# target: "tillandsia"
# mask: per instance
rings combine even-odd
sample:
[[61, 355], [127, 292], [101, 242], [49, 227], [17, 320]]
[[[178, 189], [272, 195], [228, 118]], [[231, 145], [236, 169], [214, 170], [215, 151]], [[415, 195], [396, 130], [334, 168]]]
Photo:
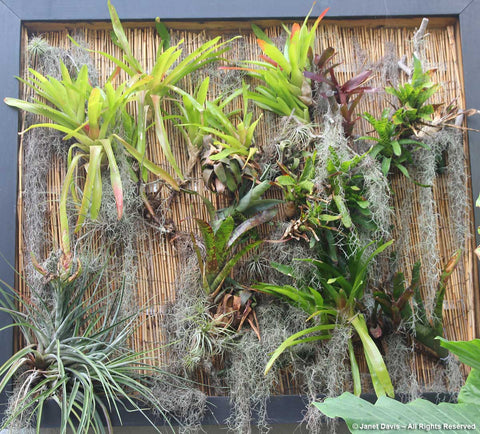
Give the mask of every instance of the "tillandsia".
[[[384, 286], [373, 293], [376, 303], [376, 318], [378, 322], [376, 327], [380, 326], [377, 333], [381, 333], [382, 327], [387, 325], [383, 323], [385, 317], [392, 322], [394, 330], [398, 329], [402, 321], [411, 326], [408, 331], [425, 352], [439, 358], [444, 358], [448, 355], [446, 349], [442, 347], [436, 337], [443, 337], [443, 307], [447, 284], [461, 257], [460, 249], [452, 255], [441, 273], [434, 301], [434, 309], [431, 316], [428, 316], [420, 290], [421, 286], [420, 275], [421, 266], [420, 262], [415, 263], [412, 272], [411, 284], [407, 287], [403, 273], [396, 273], [391, 283], [391, 288]], [[384, 319], [380, 314], [383, 313]], [[413, 299], [413, 305], [410, 304]]]
[[295, 23], [290, 30], [284, 25], [287, 37], [283, 51], [279, 50], [268, 36], [256, 25], [252, 24], [253, 31], [257, 37], [257, 42], [263, 53], [260, 57], [261, 61], [246, 61], [241, 63], [248, 65], [253, 65], [254, 67], [227, 67], [223, 69], [240, 69], [247, 70], [251, 76], [258, 79], [263, 83], [249, 93], [249, 97], [260, 107], [282, 116], [289, 116], [294, 115], [307, 124], [310, 120], [309, 108], [313, 104], [311, 84], [310, 79], [304, 76], [304, 70], [312, 71], [312, 66], [315, 35], [320, 22], [327, 12], [328, 8], [320, 14], [309, 30], [308, 21], [312, 9], [309, 13], [302, 24]]
[[[316, 320], [317, 324], [291, 336], [284, 341], [273, 354], [266, 368], [266, 372], [270, 369], [278, 358], [287, 348], [302, 343], [331, 338], [329, 331], [336, 327], [338, 322], [351, 326], [361, 341], [373, 385], [377, 396], [389, 395], [393, 397], [394, 391], [385, 363], [379, 350], [369, 333], [362, 310], [362, 303], [367, 283], [367, 276], [368, 268], [373, 259], [393, 243], [393, 239], [377, 247], [368, 257], [365, 251], [370, 245], [351, 254], [346, 264], [336, 264], [328, 260], [322, 261], [314, 259], [302, 259], [312, 265], [312, 278], [308, 282], [295, 275], [294, 267], [277, 264], [271, 264], [279, 271], [294, 278], [297, 286], [287, 285], [282, 286], [265, 283], [253, 285], [254, 289], [281, 298], [305, 311], [308, 316], [308, 320]], [[355, 394], [360, 396], [361, 390], [360, 372], [351, 341], [349, 340], [348, 348]]]
[[4, 391], [10, 380], [14, 380], [14, 388], [5, 417], [2, 422], [1, 429], [20, 427], [26, 429], [33, 424], [39, 434], [48, 403], [52, 402], [60, 408], [59, 433], [71, 432], [80, 434], [92, 431], [98, 433], [113, 433], [111, 413], [120, 418], [121, 409], [138, 412], [157, 430], [146, 409], [152, 407], [167, 417], [162, 406], [150, 389], [154, 376], [169, 379], [161, 368], [149, 363], [151, 357], [148, 351], [133, 350], [129, 345], [132, 336], [135, 332], [142, 309], [130, 316], [124, 316], [122, 312], [123, 284], [117, 284], [114, 288], [105, 286], [105, 277], [103, 271], [91, 274], [86, 270], [78, 269], [67, 277], [61, 274], [52, 274], [38, 266], [45, 278], [41, 294], [31, 287], [29, 297], [24, 296], [4, 283], [1, 288], [0, 311], [10, 315], [14, 322], [7, 327], [17, 326], [25, 342], [25, 346], [13, 354], [0, 368], [0, 391]]
[[248, 86], [244, 83], [241, 89], [234, 93], [232, 99], [238, 96], [242, 96], [243, 108], [240, 113], [224, 113], [225, 104], [218, 105], [213, 102], [206, 101], [206, 109], [207, 115], [205, 120], [207, 125], [199, 127], [207, 134], [204, 141], [206, 148], [201, 158], [203, 177], [206, 187], [217, 193], [227, 191], [238, 197], [238, 191], [246, 179], [252, 181], [258, 178], [258, 165], [253, 158], [259, 149], [255, 146], [255, 130], [260, 119], [253, 120], [253, 112], [249, 108]]

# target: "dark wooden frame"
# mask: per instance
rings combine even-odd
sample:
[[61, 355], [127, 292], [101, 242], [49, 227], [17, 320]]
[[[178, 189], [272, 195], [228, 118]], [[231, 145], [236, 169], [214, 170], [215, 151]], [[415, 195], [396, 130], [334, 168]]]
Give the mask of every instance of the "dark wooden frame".
[[[470, 108], [480, 108], [480, 86], [474, 84], [480, 73], [480, 56], [477, 51], [480, 40], [480, 0], [434, 0], [422, 2], [415, 0], [318, 0], [314, 11], [320, 11], [329, 6], [328, 18], [388, 18], [433, 16], [458, 18], [460, 25], [464, 80], [466, 92], [466, 106]], [[19, 75], [20, 63], [20, 44], [22, 23], [30, 21], [108, 21], [109, 17], [106, 3], [98, 0], [0, 0], [0, 90], [2, 98], [18, 96], [18, 83], [13, 76]], [[177, 0], [173, 2], [149, 0], [113, 0], [121, 20], [150, 20], [158, 15], [164, 19], [191, 21], [214, 20], [287, 19], [298, 17], [310, 9], [313, 0], [298, 0], [294, 2], [286, 0]], [[1, 158], [0, 156], [0, 254], [6, 259], [0, 261], [0, 278], [13, 286], [16, 249], [17, 193], [18, 111], [0, 103]], [[300, 397], [286, 397], [273, 397], [269, 404], [270, 414], [274, 423], [298, 422], [305, 404]], [[480, 192], [480, 166], [475, 163], [480, 160], [480, 133], [469, 133], [471, 172], [474, 200]], [[223, 423], [230, 410], [226, 398], [211, 398], [212, 413], [204, 423]], [[13, 331], [9, 329], [0, 333], [0, 366], [13, 354]], [[129, 414], [124, 420], [125, 425], [144, 425], [142, 419]], [[480, 117], [469, 118], [469, 127], [480, 130]], [[0, 312], [0, 328], [11, 323], [8, 315]], [[45, 418], [48, 425], [54, 424], [57, 419], [53, 413]], [[475, 209], [475, 225], [480, 227], [480, 210]], [[476, 288], [476, 300], [478, 308], [478, 288]], [[6, 397], [2, 396], [0, 402], [4, 404]]]

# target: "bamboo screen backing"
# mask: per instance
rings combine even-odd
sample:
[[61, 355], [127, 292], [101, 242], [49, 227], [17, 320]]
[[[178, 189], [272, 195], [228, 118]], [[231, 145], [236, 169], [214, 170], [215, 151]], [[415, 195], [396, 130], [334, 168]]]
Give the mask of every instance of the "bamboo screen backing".
[[[340, 79], [346, 80], [367, 67], [376, 65], [387, 56], [411, 58], [411, 38], [421, 19], [413, 19], [408, 21], [327, 21], [320, 26], [316, 43], [318, 50], [330, 46], [336, 48]], [[167, 237], [150, 227], [147, 238], [138, 241], [138, 303], [158, 306], [175, 299], [174, 282], [179, 273], [177, 254], [174, 246]], [[434, 102], [449, 102], [457, 97], [459, 107], [464, 107], [463, 87], [457, 23], [433, 19], [429, 25], [425, 51], [429, 66], [436, 69], [433, 79], [442, 86]], [[449, 283], [444, 306], [445, 335], [451, 339], [472, 339], [475, 334], [475, 298], [474, 294], [475, 266], [472, 250], [472, 239], [469, 237], [461, 263]], [[209, 38], [223, 33], [226, 38], [240, 33], [243, 37], [234, 41], [226, 57], [233, 59], [256, 59], [259, 53], [256, 42], [248, 23], [238, 22], [221, 23], [209, 22], [202, 25], [193, 23], [169, 23], [173, 41], [185, 38], [184, 50], [190, 52]], [[68, 48], [70, 44], [66, 34], [79, 35], [90, 48], [120, 56], [119, 49], [111, 42], [108, 24], [70, 24], [38, 23], [23, 29], [24, 67], [27, 66], [26, 44], [29, 33], [42, 33], [50, 45]], [[415, 219], [419, 189], [401, 176], [393, 180], [395, 216], [395, 226], [410, 228], [412, 242], [419, 243], [419, 231]], [[51, 248], [58, 247], [59, 232], [58, 211], [58, 200], [65, 169], [64, 162], [54, 159], [48, 174], [46, 189], [49, 198], [45, 226], [52, 241], [46, 245], [45, 256]], [[447, 223], [450, 218], [447, 191], [446, 177], [439, 176], [433, 190], [437, 205], [438, 241], [441, 263], [445, 264], [455, 249], [455, 237]], [[158, 40], [155, 30], [150, 24], [137, 23], [125, 27], [135, 55], [148, 70], [152, 68]], [[192, 196], [180, 195], [172, 203], [169, 219], [174, 222], [177, 233], [195, 231], [193, 217], [207, 217], [200, 200]], [[136, 334], [134, 343], [137, 348], [154, 348], [163, 342], [162, 331], [158, 324], [159, 309], [151, 308], [145, 315], [145, 320]], [[18, 204], [18, 266], [21, 273], [24, 268], [24, 262], [29, 260], [29, 252], [25, 251], [23, 236], [24, 232], [23, 209], [34, 204], [24, 204], [20, 190]], [[187, 157], [182, 137], [170, 124], [168, 127], [174, 151], [181, 167], [186, 167]], [[368, 110], [377, 115], [387, 106], [383, 92], [367, 96], [358, 111]], [[415, 360], [420, 381], [428, 383], [433, 379], [434, 363], [420, 353]], [[276, 131], [266, 119], [273, 119], [265, 115], [257, 131], [257, 143], [261, 145], [275, 136]], [[99, 55], [91, 54], [101, 82], [113, 72], [112, 64]], [[150, 135], [148, 152], [151, 160], [168, 168], [152, 134]], [[280, 40], [284, 33], [278, 22], [262, 22], [267, 27], [266, 32], [272, 39]], [[229, 72], [212, 69], [209, 72], [216, 92], [220, 81], [224, 87]], [[413, 221], [402, 221], [400, 206], [406, 200], [413, 200]], [[410, 251], [403, 268], [407, 273], [420, 255], [420, 246], [415, 245]], [[205, 191], [198, 166], [190, 187], [199, 191]], [[19, 158], [20, 182], [22, 187], [22, 174], [29, 170], [20, 151]], [[467, 203], [467, 226], [472, 234], [471, 204]], [[280, 394], [293, 389], [286, 380], [281, 382]], [[383, 87], [381, 74], [376, 74], [371, 84]], [[356, 134], [365, 134], [365, 125], [359, 121]], [[189, 91], [195, 84], [190, 78], [182, 86]], [[154, 354], [160, 361], [166, 356], [160, 350]], [[225, 202], [220, 198], [212, 198], [218, 207]], [[20, 292], [27, 289], [19, 284]], [[202, 74], [195, 77], [199, 82]]]

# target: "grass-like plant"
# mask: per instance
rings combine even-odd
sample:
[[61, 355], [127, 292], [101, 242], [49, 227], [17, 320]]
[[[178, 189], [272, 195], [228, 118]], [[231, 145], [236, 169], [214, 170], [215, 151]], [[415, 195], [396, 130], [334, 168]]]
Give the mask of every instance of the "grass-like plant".
[[14, 322], [7, 327], [18, 326], [26, 345], [8, 359], [0, 369], [0, 391], [5, 390], [10, 380], [14, 380], [14, 390], [5, 419], [2, 424], [2, 429], [14, 426], [20, 421], [23, 426], [34, 424], [39, 434], [45, 407], [48, 402], [56, 403], [60, 410], [59, 433], [66, 433], [68, 428], [79, 434], [91, 431], [98, 433], [113, 432], [109, 414], [116, 413], [121, 421], [120, 408], [141, 412], [150, 423], [154, 424], [145, 411], [147, 407], [154, 407], [162, 413], [162, 407], [153, 394], [148, 384], [152, 377], [163, 372], [160, 368], [148, 364], [149, 352], [133, 350], [129, 345], [131, 338], [136, 329], [139, 313], [124, 317], [122, 310], [123, 286], [120, 282], [114, 287], [104, 287], [102, 272], [87, 277], [79, 270], [69, 277], [51, 274], [41, 268], [46, 283], [39, 294], [32, 288], [29, 298], [20, 295], [13, 288], [5, 287], [1, 289], [0, 310], [9, 314]]

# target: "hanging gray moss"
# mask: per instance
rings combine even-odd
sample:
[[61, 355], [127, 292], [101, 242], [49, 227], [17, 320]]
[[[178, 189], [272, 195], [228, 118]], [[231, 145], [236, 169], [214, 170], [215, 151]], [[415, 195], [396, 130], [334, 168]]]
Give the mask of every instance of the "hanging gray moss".
[[[344, 390], [348, 389], [351, 383], [350, 366], [347, 362], [348, 356], [347, 349], [349, 340], [351, 336], [351, 328], [343, 325], [339, 325], [331, 332], [332, 338], [316, 346], [314, 362], [304, 365], [296, 362], [295, 366], [296, 370], [300, 372], [305, 381], [305, 387], [309, 403], [317, 401], [319, 396], [323, 395], [327, 397], [339, 396]], [[325, 432], [325, 421], [320, 413], [313, 406], [309, 406], [305, 415], [304, 420], [309, 431], [313, 434]], [[331, 418], [327, 423], [328, 432], [335, 433], [338, 426]]]
[[[166, 378], [160, 377], [154, 378], [155, 382], [152, 388], [152, 392], [161, 404], [163, 411], [168, 413], [172, 418], [180, 422], [178, 429], [178, 434], [192, 434], [204, 432], [201, 426], [201, 422], [205, 415], [207, 410], [207, 396], [196, 388], [194, 384], [185, 380], [180, 377], [169, 376]], [[157, 414], [158, 417], [162, 417], [162, 414]]]
[[[23, 184], [22, 188], [24, 221], [23, 226], [23, 234], [26, 252], [31, 252], [40, 263], [43, 259], [44, 252], [52, 248], [46, 241], [49, 237], [45, 223], [46, 214], [49, 207], [48, 201], [53, 192], [47, 191], [47, 175], [51, 167], [52, 159], [55, 155], [65, 159], [70, 143], [64, 141], [60, 132], [46, 128], [36, 128], [27, 132], [23, 138]], [[88, 65], [91, 80], [96, 81], [97, 74], [89, 55], [86, 51], [72, 44], [71, 49], [67, 50], [50, 46], [42, 36], [32, 36], [29, 40], [27, 51], [30, 61], [40, 73], [61, 79], [60, 61], [62, 60], [74, 77], [82, 65]], [[33, 268], [31, 261], [25, 261], [25, 267], [24, 272], [27, 283], [35, 289], [39, 289], [40, 276]], [[27, 113], [25, 117], [25, 129], [38, 121], [33, 116]], [[80, 36], [78, 40], [82, 42]]]
[[225, 361], [225, 381], [228, 389], [233, 410], [228, 422], [229, 428], [234, 432], [240, 434], [247, 434], [251, 433], [252, 416], [255, 415], [256, 425], [260, 433], [265, 433], [269, 432], [267, 408], [267, 400], [274, 393], [280, 367], [287, 365], [297, 359], [298, 352], [302, 350], [301, 345], [283, 355], [270, 371], [264, 376], [264, 370], [272, 352], [288, 337], [304, 328], [305, 314], [297, 309], [283, 303], [264, 301], [255, 308], [261, 335], [261, 341], [252, 330], [244, 330], [239, 337], [238, 343], [233, 350], [228, 352]]
[[384, 360], [393, 384], [394, 384], [396, 393], [403, 393], [408, 395], [409, 399], [416, 399], [420, 394], [421, 390], [417, 380], [417, 374], [414, 369], [415, 364], [411, 363], [415, 353], [414, 343], [408, 344], [406, 336], [401, 329], [397, 332], [386, 336], [384, 345], [385, 353]]
[[[391, 236], [391, 225], [392, 211], [390, 193], [388, 180], [382, 173], [378, 162], [367, 155], [362, 160], [353, 170], [352, 174], [362, 174], [364, 181], [364, 190], [365, 198], [370, 204], [369, 208], [372, 213], [372, 219], [377, 228], [375, 232], [368, 231], [358, 228], [351, 232], [351, 242], [358, 247], [364, 246], [373, 241], [388, 240]], [[358, 156], [357, 152], [353, 150], [343, 132], [342, 116], [328, 112], [323, 116], [324, 122], [320, 140], [315, 142], [315, 148], [317, 152], [315, 185], [319, 186], [328, 185], [328, 178], [329, 174], [326, 167], [331, 154], [330, 148], [338, 155], [340, 161], [346, 161]]]
[[60, 63], [63, 62], [72, 76], [76, 76], [76, 73], [80, 70], [83, 65], [87, 65], [91, 83], [95, 86], [98, 82], [98, 73], [89, 52], [85, 50], [86, 44], [81, 33], [78, 32], [71, 35], [78, 45], [71, 43], [68, 49], [58, 47], [50, 46], [41, 35], [34, 35], [29, 38], [27, 49], [30, 62], [35, 65], [35, 69], [43, 75], [48, 75], [60, 80], [61, 76]]
[[[52, 156], [55, 148], [61, 141], [61, 134], [51, 129], [32, 129], [23, 136], [24, 167], [28, 170], [23, 170], [22, 177], [23, 183], [22, 187], [23, 207], [23, 222], [25, 250], [31, 252], [40, 262], [43, 258], [43, 252], [50, 247], [47, 242], [48, 237], [45, 222], [48, 207], [47, 174], [50, 169]], [[26, 260], [24, 272], [28, 283], [32, 285], [38, 274], [34, 269], [31, 261]], [[26, 123], [31, 124], [31, 116], [27, 115]]]
[[424, 296], [424, 303], [428, 316], [433, 313], [433, 305], [440, 275], [440, 253], [437, 238], [437, 234], [438, 226], [437, 222], [436, 205], [433, 195], [432, 186], [434, 184], [436, 176], [436, 155], [440, 150], [436, 141], [432, 140], [428, 140], [429, 149], [421, 149], [414, 153], [414, 180], [427, 187], [420, 187], [418, 191], [418, 203], [420, 211], [417, 217], [420, 240], [420, 248], [422, 265]]
[[467, 239], [470, 235], [468, 226], [470, 209], [469, 205], [470, 201], [468, 197], [467, 186], [467, 172], [466, 168], [467, 164], [464, 148], [462, 132], [454, 129], [450, 129], [446, 128], [438, 133], [436, 139], [443, 144], [441, 147], [446, 150], [447, 158], [447, 176], [448, 180], [447, 184], [450, 216], [449, 223], [452, 227], [455, 238], [455, 248], [464, 248]]

